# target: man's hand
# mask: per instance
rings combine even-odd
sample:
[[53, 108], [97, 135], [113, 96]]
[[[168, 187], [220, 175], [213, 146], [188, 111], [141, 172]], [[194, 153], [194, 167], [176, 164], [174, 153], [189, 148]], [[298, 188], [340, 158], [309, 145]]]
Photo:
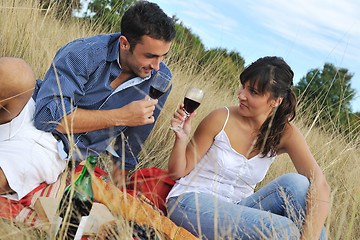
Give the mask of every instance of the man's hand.
[[158, 102], [158, 100], [157, 99], [153, 99], [149, 100], [149, 96], [146, 96], [144, 99], [132, 102], [119, 109], [114, 109], [114, 111], [117, 111], [115, 115], [118, 121], [115, 120], [117, 126], [137, 126], [149, 124], [153, 123], [155, 120], [153, 115], [154, 109], [155, 111], [155, 106]]

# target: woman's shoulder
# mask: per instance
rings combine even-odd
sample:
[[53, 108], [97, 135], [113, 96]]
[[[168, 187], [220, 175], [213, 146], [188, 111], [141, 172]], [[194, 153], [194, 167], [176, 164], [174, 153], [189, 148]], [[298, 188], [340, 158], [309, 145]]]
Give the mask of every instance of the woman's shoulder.
[[204, 128], [205, 128], [212, 131], [215, 135], [219, 132], [220, 132], [223, 127], [228, 115], [228, 111], [226, 107], [220, 107], [222, 108], [215, 109], [204, 118], [199, 126], [199, 127]]
[[285, 147], [290, 144], [294, 144], [294, 141], [296, 141], [300, 138], [303, 138], [303, 136], [298, 128], [295, 124], [291, 123], [287, 123], [285, 126], [285, 128], [280, 140], [279, 149], [279, 150], [287, 148]]
[[212, 111], [210, 114], [214, 114], [216, 117], [220, 117], [220, 118], [225, 116], [226, 117], [229, 113], [230, 115], [237, 114], [238, 110], [237, 112], [237, 106], [223, 106], [225, 107], [221, 107]]
[[223, 107], [216, 109], [211, 112], [206, 118], [208, 118], [212, 121], [218, 122], [226, 119], [230, 110], [229, 107]]
[[211, 112], [208, 116], [211, 120], [212, 121], [216, 122], [216, 123], [223, 128], [225, 123], [229, 120], [230, 122], [234, 120], [239, 120], [239, 118], [241, 122], [241, 117], [238, 113], [238, 109], [237, 106], [226, 106], [219, 108]]
[[299, 134], [300, 132], [300, 131], [296, 125], [290, 122], [286, 124], [285, 127], [284, 131], [283, 136], [288, 137], [294, 136], [292, 135], [294, 134]]

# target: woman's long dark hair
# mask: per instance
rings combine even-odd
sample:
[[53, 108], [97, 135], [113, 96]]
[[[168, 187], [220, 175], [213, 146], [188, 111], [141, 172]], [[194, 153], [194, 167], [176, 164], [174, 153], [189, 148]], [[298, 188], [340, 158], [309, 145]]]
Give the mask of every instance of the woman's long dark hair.
[[278, 146], [282, 135], [285, 129], [286, 124], [293, 120], [296, 114], [296, 106], [297, 102], [295, 94], [291, 88], [293, 84], [293, 78], [294, 74], [289, 65], [280, 57], [265, 57], [259, 59], [246, 68], [240, 75], [240, 80], [242, 85], [249, 81], [251, 86], [256, 86], [256, 88], [261, 94], [265, 94], [266, 92], [270, 92], [270, 98], [277, 98], [282, 97], [283, 99], [282, 103], [276, 108], [274, 110], [273, 114], [267, 118], [260, 128], [254, 148], [254, 150], [259, 150], [263, 156], [267, 156], [269, 154], [272, 156], [276, 155], [278, 151]]

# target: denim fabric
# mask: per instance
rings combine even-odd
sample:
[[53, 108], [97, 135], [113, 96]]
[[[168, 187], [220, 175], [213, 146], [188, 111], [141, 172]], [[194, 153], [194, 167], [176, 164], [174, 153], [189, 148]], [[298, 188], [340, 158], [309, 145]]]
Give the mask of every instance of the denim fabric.
[[[230, 203], [222, 201], [212, 195], [204, 193], [187, 193], [178, 197], [170, 198], [167, 204], [169, 217], [174, 223], [185, 228], [196, 236], [200, 236], [204, 239], [293, 239], [299, 239], [303, 225], [306, 206], [306, 197], [309, 186], [309, 182], [307, 178], [299, 174], [291, 173], [279, 177], [268, 184], [252, 195], [237, 203]], [[326, 239], [324, 228], [320, 239]]]
[[[154, 124], [132, 127], [122, 126], [75, 134], [69, 136], [58, 133], [55, 129], [64, 116], [79, 108], [90, 110], [121, 108], [130, 102], [143, 99], [149, 92], [151, 78], [154, 74], [147, 78], [131, 77], [114, 90], [109, 84], [120, 75], [122, 70], [119, 61], [119, 43], [120, 33], [114, 33], [79, 39], [69, 43], [63, 47], [57, 52], [52, 64], [43, 81], [39, 80], [33, 95], [36, 105], [34, 120], [36, 128], [54, 133], [59, 141], [59, 153], [63, 153], [68, 158], [70, 137], [76, 145], [80, 153], [75, 150], [72, 156], [75, 160], [80, 161], [89, 154], [98, 155], [108, 147], [112, 140], [116, 138], [116, 153], [111, 152], [115, 157], [115, 163], [121, 167], [120, 158], [125, 155], [125, 170], [134, 169], [137, 162], [137, 156], [141, 149], [142, 145], [152, 130]], [[158, 99], [158, 105], [154, 112], [154, 116], [156, 120], [169, 94], [170, 90]], [[159, 70], [171, 76], [169, 68], [162, 62]]]

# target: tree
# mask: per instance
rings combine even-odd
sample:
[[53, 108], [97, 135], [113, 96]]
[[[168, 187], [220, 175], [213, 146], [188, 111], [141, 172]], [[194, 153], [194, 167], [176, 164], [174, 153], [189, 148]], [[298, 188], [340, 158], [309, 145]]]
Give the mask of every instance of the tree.
[[213, 73], [217, 73], [220, 78], [222, 79], [219, 83], [221, 87], [227, 87], [232, 88], [236, 90], [239, 86], [239, 76], [244, 68], [245, 61], [243, 57], [242, 58], [238, 52], [232, 51], [228, 52], [228, 50], [223, 48], [215, 48], [206, 51], [203, 58], [201, 59], [200, 64], [201, 66], [205, 66], [209, 68]]
[[173, 15], [173, 19], [175, 23], [176, 36], [173, 42], [171, 51], [172, 53], [172, 61], [179, 64], [188, 65], [188, 64], [193, 65], [198, 65], [198, 63], [203, 56], [205, 52], [205, 48], [199, 36], [193, 34], [191, 30], [184, 26], [182, 22], [178, 22], [178, 19]]
[[342, 125], [349, 123], [353, 115], [351, 109], [350, 103], [354, 96], [355, 90], [351, 88], [351, 81], [353, 74], [348, 72], [350, 71], [345, 68], [341, 68], [337, 69], [332, 63], [325, 63], [323, 69], [311, 69], [299, 82], [294, 88], [296, 94], [303, 109], [311, 112], [314, 116], [318, 116], [321, 122], [328, 122], [329, 119]]
[[91, 12], [95, 13], [95, 15], [91, 17], [97, 22], [104, 26], [106, 31], [115, 32], [121, 32], [120, 22], [121, 24], [121, 18], [124, 13], [133, 3], [138, 0], [94, 0], [89, 3], [88, 8]]

